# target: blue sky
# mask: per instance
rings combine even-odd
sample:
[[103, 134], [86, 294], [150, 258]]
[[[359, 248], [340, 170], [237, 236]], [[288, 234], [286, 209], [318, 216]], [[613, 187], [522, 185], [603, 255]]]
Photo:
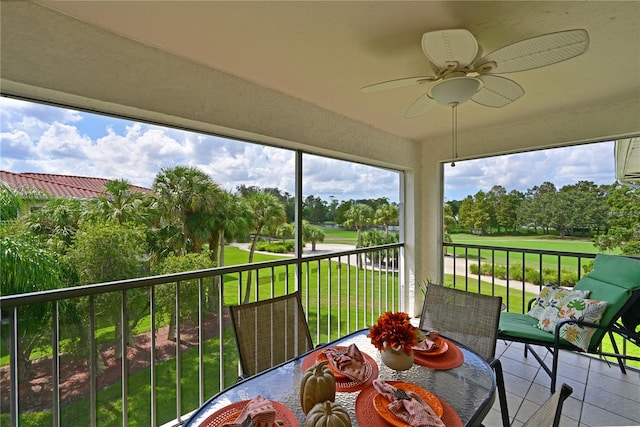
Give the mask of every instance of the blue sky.
[[[293, 194], [294, 153], [290, 151], [140, 123], [0, 97], [0, 169], [16, 172], [35, 172], [90, 176], [112, 179], [123, 178], [134, 184], [150, 187], [160, 168], [186, 164], [200, 168], [226, 189], [232, 191], [239, 185], [275, 187]], [[459, 200], [480, 190], [487, 191], [494, 185], [501, 185], [509, 191], [515, 189], [523, 191], [547, 181], [553, 182], [557, 188], [584, 180], [602, 184], [614, 183], [613, 141], [580, 146], [457, 162], [455, 168], [445, 165], [445, 200]], [[398, 178], [396, 173], [377, 168], [313, 156], [304, 156], [303, 163], [305, 180], [303, 186], [305, 195], [311, 194], [328, 201], [332, 196], [339, 200], [386, 197], [397, 202]]]

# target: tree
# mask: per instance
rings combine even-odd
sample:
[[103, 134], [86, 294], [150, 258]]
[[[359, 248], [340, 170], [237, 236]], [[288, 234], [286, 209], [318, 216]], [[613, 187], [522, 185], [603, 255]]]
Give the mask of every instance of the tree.
[[337, 206], [335, 214], [335, 219], [334, 219], [337, 224], [343, 224], [346, 220], [346, 213], [351, 207], [353, 203], [350, 201], [344, 201]]
[[[449, 243], [453, 241], [449, 232], [456, 224], [456, 220], [453, 215], [453, 211], [451, 206], [448, 202], [443, 205], [443, 241]], [[445, 255], [449, 254], [448, 253], [448, 247], [444, 247]]]
[[556, 193], [556, 189], [554, 183], [546, 182], [539, 186], [535, 186], [530, 189], [528, 189], [521, 204], [517, 214], [518, 221], [521, 225], [529, 227], [533, 226], [536, 230], [541, 227], [547, 233], [553, 222], [552, 216], [553, 212], [552, 208], [553, 198]]
[[[351, 205], [344, 215], [345, 219], [343, 226], [347, 228], [355, 227], [357, 232], [356, 247], [358, 248], [362, 247], [361, 234], [364, 226], [371, 224], [373, 217], [373, 210], [369, 205], [362, 203], [356, 203]], [[361, 254], [359, 254], [358, 259], [359, 265], [364, 269], [364, 264], [362, 260]]]
[[154, 180], [153, 189], [157, 196], [159, 209], [164, 219], [164, 226], [170, 226], [176, 221], [181, 231], [181, 243], [180, 251], [183, 255], [191, 250], [197, 251], [201, 247], [202, 235], [196, 232], [203, 221], [202, 212], [210, 212], [213, 193], [218, 191], [217, 185], [202, 171], [195, 167], [177, 166], [172, 168], [163, 168]]
[[[370, 247], [383, 245], [387, 244], [396, 243], [399, 241], [399, 237], [397, 233], [395, 233], [388, 235], [378, 230], [367, 230], [362, 233], [362, 247]], [[397, 257], [397, 251], [392, 249], [390, 254], [388, 249], [384, 253], [380, 251], [370, 252], [366, 254], [366, 257], [374, 263], [377, 263], [382, 260], [387, 260], [391, 258], [395, 260]]]
[[385, 231], [386, 236], [389, 236], [389, 229], [390, 225], [398, 223], [399, 214], [399, 210], [397, 206], [392, 204], [383, 204], [376, 209], [374, 219], [374, 224], [379, 225], [384, 225]]
[[306, 242], [311, 242], [312, 246], [311, 250], [314, 251], [316, 250], [316, 242], [324, 242], [325, 234], [320, 227], [310, 225], [306, 220], [303, 224], [303, 240]]
[[98, 219], [119, 224], [130, 222], [134, 224], [144, 224], [148, 223], [150, 215], [149, 208], [152, 202], [149, 196], [144, 193], [137, 191], [133, 191], [130, 183], [124, 179], [108, 181], [105, 185], [105, 194], [99, 196], [90, 203], [89, 209], [92, 217]]
[[238, 195], [227, 192], [223, 192], [220, 196], [215, 216], [212, 218], [214, 222], [209, 238], [209, 247], [211, 259], [219, 266], [224, 265], [224, 247], [226, 241], [231, 241], [238, 238], [245, 238], [251, 229], [252, 224], [252, 212], [244, 199]]
[[606, 234], [597, 236], [594, 240], [594, 245], [601, 250], [612, 250], [619, 247], [624, 255], [640, 255], [640, 207], [640, 187], [632, 186], [626, 184], [616, 183], [610, 187], [606, 202], [609, 208], [608, 229]]
[[357, 232], [356, 247], [361, 247], [361, 235], [363, 227], [372, 223], [373, 217], [373, 209], [368, 205], [361, 203], [352, 204], [345, 214], [345, 219], [343, 226], [347, 228], [355, 227]]
[[[165, 284], [157, 287], [156, 297], [157, 305], [161, 312], [159, 313], [169, 314], [169, 318], [168, 339], [175, 339], [176, 311], [176, 286], [179, 286], [180, 298], [180, 318], [196, 321], [199, 313], [199, 280], [193, 280], [177, 282], [176, 284]], [[157, 275], [164, 275], [188, 271], [198, 270], [216, 267], [210, 258], [207, 249], [199, 253], [191, 253], [181, 256], [177, 256], [173, 254], [164, 259], [153, 267], [152, 272]], [[207, 291], [207, 286], [203, 286], [205, 300], [211, 299], [212, 295], [206, 295]], [[162, 322], [161, 316], [157, 316], [157, 321]], [[217, 288], [211, 287], [213, 291], [217, 292]]]
[[[250, 248], [249, 258], [248, 262], [252, 263], [254, 258], [255, 250], [258, 240], [263, 230], [274, 228], [285, 221], [285, 214], [283, 205], [280, 202], [273, 194], [260, 192], [249, 194], [245, 199], [251, 213], [251, 220], [253, 231], [253, 236]], [[247, 279], [244, 299], [244, 303], [248, 303], [250, 299], [251, 279], [251, 269], [247, 273]]]
[[303, 218], [307, 220], [312, 223], [319, 224], [323, 224], [327, 216], [328, 210], [327, 204], [321, 198], [309, 195], [304, 201], [303, 204]]
[[473, 196], [467, 196], [461, 203], [459, 211], [459, 220], [462, 225], [467, 228], [473, 233], [486, 233], [491, 226], [490, 205], [485, 192], [479, 191]]
[[25, 223], [29, 230], [45, 242], [50, 249], [59, 254], [64, 255], [68, 249], [72, 246], [73, 239], [86, 214], [86, 203], [77, 199], [49, 199], [40, 209], [30, 212], [24, 219]]
[[[35, 239], [27, 235], [17, 236], [4, 236], [0, 236], [0, 265], [2, 273], [0, 288], [2, 295], [12, 295], [61, 288], [63, 283], [61, 266], [57, 254], [50, 251]], [[31, 367], [31, 354], [34, 349], [50, 342], [50, 322], [52, 310], [52, 303], [30, 304], [27, 309], [22, 309], [19, 316], [20, 322], [18, 326], [19, 333], [17, 337], [17, 355], [20, 379], [27, 379], [32, 376]], [[7, 333], [4, 337], [8, 354], [10, 347], [9, 337]]]
[[44, 192], [38, 189], [28, 188], [20, 190], [13, 190], [6, 184], [0, 181], [0, 221], [6, 221], [18, 218], [21, 215], [28, 213], [30, 207], [38, 203], [46, 202], [50, 197]]
[[518, 225], [518, 211], [524, 199], [524, 194], [516, 190], [513, 190], [504, 195], [499, 199], [497, 204], [494, 209], [495, 211], [495, 217], [498, 227], [502, 226], [507, 230], [511, 230], [511, 232], [515, 232]]
[[[143, 231], [125, 225], [87, 222], [80, 227], [74, 238], [74, 243], [67, 253], [65, 259], [77, 272], [79, 285], [86, 285], [140, 277], [147, 273], [149, 269], [145, 266], [146, 244]], [[115, 343], [118, 355], [122, 355], [121, 341], [121, 318], [120, 314], [121, 294], [102, 294], [96, 297], [96, 316], [108, 319], [108, 323], [114, 325], [116, 334]], [[127, 291], [127, 302], [128, 323], [124, 329], [127, 343], [132, 342], [131, 336], [133, 330], [147, 311], [149, 302], [148, 295], [144, 289], [134, 289]]]
[[291, 223], [282, 223], [277, 227], [276, 232], [276, 236], [282, 239], [282, 241], [284, 244], [287, 238], [292, 239], [295, 235], [295, 225]]
[[506, 195], [506, 190], [503, 186], [499, 185], [494, 185], [489, 192], [485, 193], [486, 198], [489, 209], [490, 221], [490, 225], [491, 229], [496, 229], [499, 235], [501, 231], [502, 224], [498, 221], [496, 212], [501, 201]]

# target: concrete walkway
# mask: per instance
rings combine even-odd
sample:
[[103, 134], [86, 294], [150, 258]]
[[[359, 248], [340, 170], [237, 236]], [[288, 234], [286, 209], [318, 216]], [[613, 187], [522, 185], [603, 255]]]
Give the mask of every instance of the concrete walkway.
[[[311, 256], [325, 254], [333, 252], [346, 251], [354, 249], [354, 245], [340, 244], [333, 244], [317, 243], [315, 252], [310, 250], [311, 245], [309, 243], [303, 250], [303, 256]], [[490, 276], [480, 276], [481, 280], [491, 283], [492, 282], [506, 287], [507, 285], [511, 288], [520, 291], [522, 290], [523, 282], [512, 279], [508, 281], [496, 278], [494, 279]], [[472, 275], [469, 271], [467, 274], [467, 269], [471, 264], [477, 264], [477, 261], [469, 260], [466, 264], [464, 258], [456, 258], [455, 263], [455, 274], [459, 276], [464, 276], [468, 274], [470, 278], [477, 278], [477, 275]], [[445, 274], [454, 274], [454, 257], [450, 256], [444, 256], [444, 270]], [[525, 291], [537, 294], [540, 290], [537, 285], [529, 283], [525, 283]], [[230, 245], [249, 251], [249, 243], [233, 243]], [[351, 255], [350, 263], [355, 265], [356, 261], [355, 255]], [[346, 257], [342, 257], [342, 262], [347, 262]]]

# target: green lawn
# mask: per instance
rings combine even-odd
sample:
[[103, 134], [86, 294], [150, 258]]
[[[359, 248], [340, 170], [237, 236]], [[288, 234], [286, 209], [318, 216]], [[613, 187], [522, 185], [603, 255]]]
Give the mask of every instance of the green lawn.
[[[545, 251], [559, 251], [595, 254], [599, 251], [593, 245], [589, 238], [560, 239], [556, 237], [546, 236], [480, 236], [468, 234], [451, 234], [453, 243], [492, 246], [509, 248], [530, 249]], [[494, 251], [482, 249], [479, 256], [481, 263], [491, 263], [493, 256], [497, 265], [507, 265], [506, 252], [498, 250]], [[561, 257], [562, 269], [577, 274], [578, 270], [578, 260], [574, 257]], [[542, 268], [557, 271], [558, 263], [558, 257], [553, 255], [542, 255]], [[538, 268], [540, 258], [538, 254], [526, 254], [524, 262], [528, 266]], [[509, 265], [522, 265], [522, 253], [510, 252]], [[470, 259], [478, 260], [478, 249], [469, 249], [468, 254]], [[462, 257], [465, 253], [465, 248], [457, 248], [455, 253]], [[583, 260], [582, 265], [589, 261]], [[450, 254], [452, 248], [447, 248]]]
[[356, 231], [348, 230], [344, 230], [339, 228], [325, 227], [321, 227], [322, 231], [324, 232], [325, 236], [323, 243], [332, 244], [349, 244], [355, 246], [357, 237]]

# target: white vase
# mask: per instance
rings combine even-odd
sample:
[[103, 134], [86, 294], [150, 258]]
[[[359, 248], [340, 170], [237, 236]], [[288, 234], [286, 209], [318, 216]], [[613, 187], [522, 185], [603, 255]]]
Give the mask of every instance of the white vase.
[[389, 346], [385, 345], [385, 349], [381, 351], [381, 359], [384, 364], [390, 368], [399, 371], [410, 369], [413, 365], [414, 361], [414, 355], [412, 350], [409, 354], [405, 353], [403, 349], [395, 349]]

